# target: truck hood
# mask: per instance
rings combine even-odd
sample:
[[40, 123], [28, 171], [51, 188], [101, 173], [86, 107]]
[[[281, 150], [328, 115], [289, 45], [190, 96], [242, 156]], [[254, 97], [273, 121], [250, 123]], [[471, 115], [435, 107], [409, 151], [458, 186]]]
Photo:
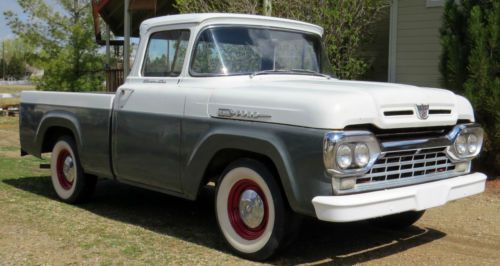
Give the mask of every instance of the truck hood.
[[[424, 127], [432, 126], [453, 125], [460, 119], [474, 120], [472, 108], [469, 102], [464, 98], [446, 90], [397, 84], [373, 82], [347, 81], [317, 77], [297, 78], [274, 78], [262, 76], [258, 76], [243, 82], [238, 82], [239, 86], [220, 87], [214, 90], [209, 100], [208, 107], [208, 112], [210, 116], [232, 119], [250, 120], [325, 129], [342, 129], [348, 125], [372, 124], [380, 128]], [[424, 119], [418, 115], [417, 105], [429, 105], [430, 112], [428, 118]]]

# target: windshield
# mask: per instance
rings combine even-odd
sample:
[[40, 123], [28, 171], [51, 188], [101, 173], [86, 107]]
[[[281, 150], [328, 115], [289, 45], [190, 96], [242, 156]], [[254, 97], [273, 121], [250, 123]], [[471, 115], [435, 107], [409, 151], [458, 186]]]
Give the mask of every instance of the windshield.
[[267, 73], [272, 73], [276, 72], [285, 73], [291, 72], [303, 74], [318, 73], [331, 74], [330, 67], [322, 48], [321, 39], [318, 35], [308, 33], [264, 28], [234, 27], [220, 27], [207, 29], [201, 33], [196, 43], [190, 70], [192, 76], [210, 76], [254, 74], [258, 72]]

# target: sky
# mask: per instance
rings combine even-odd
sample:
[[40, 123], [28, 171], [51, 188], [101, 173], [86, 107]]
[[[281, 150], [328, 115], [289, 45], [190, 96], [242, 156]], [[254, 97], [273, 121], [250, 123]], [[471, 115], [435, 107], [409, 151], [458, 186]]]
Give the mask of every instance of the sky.
[[10, 39], [15, 38], [15, 36], [7, 25], [7, 21], [6, 21], [3, 13], [6, 11], [10, 10], [20, 15], [22, 19], [26, 19], [26, 17], [22, 12], [21, 8], [20, 7], [15, 0], [1, 0], [0, 3], [0, 40], [6, 39]]
[[[27, 15], [23, 14], [21, 7], [18, 5], [17, 0], [0, 0], [0, 40], [7, 39], [11, 39], [17, 37], [12, 32], [8, 26], [5, 18], [3, 13], [6, 11], [10, 10], [19, 15], [21, 19], [27, 19]], [[62, 8], [57, 5], [57, 0], [45, 0], [49, 5], [54, 7], [57, 10]]]
[[[21, 19], [27, 19], [27, 15], [23, 14], [21, 7], [17, 3], [18, 0], [0, 0], [0, 41], [6, 39], [12, 39], [16, 37], [16, 36], [10, 29], [4, 16], [3, 12], [10, 10], [19, 15]], [[57, 10], [62, 10], [62, 8], [57, 4], [58, 0], [45, 0], [48, 4]], [[131, 45], [137, 45], [138, 41], [138, 38], [131, 38]], [[119, 37], [118, 39], [123, 39]]]

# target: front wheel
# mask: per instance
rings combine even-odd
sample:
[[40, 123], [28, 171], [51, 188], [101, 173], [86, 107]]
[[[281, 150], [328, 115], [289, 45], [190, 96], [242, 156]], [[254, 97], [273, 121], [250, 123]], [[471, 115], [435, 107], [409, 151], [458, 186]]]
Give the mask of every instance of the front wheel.
[[284, 202], [284, 198], [277, 183], [266, 166], [257, 161], [246, 159], [233, 163], [225, 170], [217, 184], [215, 203], [216, 215], [219, 227], [225, 239], [234, 252], [245, 258], [253, 260], [265, 260], [271, 256], [286, 242], [285, 238], [289, 227], [286, 223], [289, 216], [293, 215]]
[[58, 139], [52, 150], [51, 165], [51, 179], [55, 192], [62, 201], [69, 203], [76, 203], [86, 201], [94, 190], [97, 179], [95, 176], [85, 175], [81, 166], [77, 149], [74, 140], [67, 136], [65, 136]]

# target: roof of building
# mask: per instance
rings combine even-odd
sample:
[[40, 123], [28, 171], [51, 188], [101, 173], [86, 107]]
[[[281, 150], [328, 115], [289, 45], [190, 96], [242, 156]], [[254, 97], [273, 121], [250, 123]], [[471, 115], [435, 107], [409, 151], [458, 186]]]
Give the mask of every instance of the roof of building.
[[[129, 10], [130, 14], [131, 36], [139, 36], [139, 27], [142, 21], [148, 18], [172, 14], [177, 14], [178, 12], [174, 5], [175, 1], [169, 0], [164, 0], [160, 1], [156, 0], [130, 0]], [[117, 36], [124, 36], [124, 0], [92, 0], [92, 5], [96, 35], [100, 34], [99, 23], [99, 17], [103, 19], [109, 26], [112, 32]]]

